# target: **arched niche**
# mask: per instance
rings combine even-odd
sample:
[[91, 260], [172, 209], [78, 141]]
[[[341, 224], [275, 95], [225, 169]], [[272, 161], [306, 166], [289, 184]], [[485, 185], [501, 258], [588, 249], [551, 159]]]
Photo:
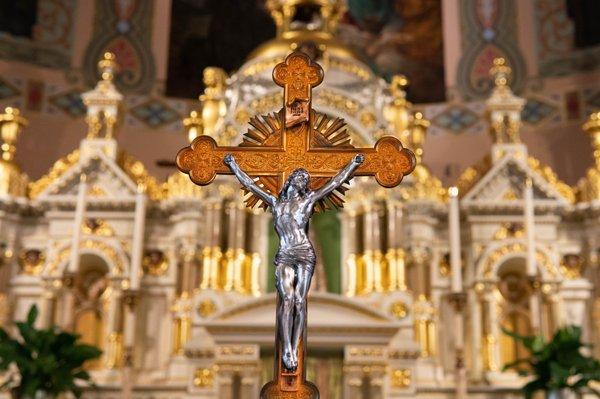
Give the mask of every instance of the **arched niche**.
[[[500, 325], [506, 330], [515, 332], [521, 335], [529, 335], [533, 332], [531, 320], [530, 298], [534, 293], [528, 277], [526, 273], [526, 259], [521, 256], [515, 256], [505, 260], [497, 269], [497, 287], [501, 298], [499, 303], [501, 311], [500, 314]], [[503, 333], [500, 337], [500, 356], [502, 364], [508, 364], [518, 359], [526, 357], [528, 352], [524, 346], [513, 338]]]
[[[78, 271], [75, 276], [74, 283], [75, 306], [74, 309], [74, 332], [81, 336], [81, 342], [87, 344], [95, 346], [101, 349], [105, 348], [106, 325], [108, 305], [109, 287], [109, 277], [110, 266], [105, 259], [97, 254], [89, 252], [82, 252], [80, 259], [80, 266]], [[95, 368], [100, 366], [101, 362], [98, 358], [88, 364], [88, 368]]]

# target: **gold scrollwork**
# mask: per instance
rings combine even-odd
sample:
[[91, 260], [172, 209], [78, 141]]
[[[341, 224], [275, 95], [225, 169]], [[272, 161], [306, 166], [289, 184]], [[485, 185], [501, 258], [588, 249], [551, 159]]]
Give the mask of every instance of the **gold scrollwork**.
[[169, 263], [167, 258], [162, 251], [156, 249], [146, 250], [142, 262], [142, 267], [145, 274], [156, 277], [164, 275], [167, 271], [169, 267]]
[[[516, 242], [514, 243], [509, 243], [493, 250], [486, 258], [483, 264], [483, 275], [487, 278], [492, 278], [493, 268], [500, 259], [510, 254], [526, 253], [526, 246], [522, 243]], [[535, 258], [536, 256], [536, 262], [542, 266], [548, 273], [552, 277], [556, 277], [557, 272], [552, 260], [546, 252], [536, 249]]]
[[412, 374], [410, 369], [396, 369], [392, 371], [391, 378], [391, 383], [392, 387], [397, 388], [405, 388], [410, 386], [412, 379]]
[[214, 386], [214, 369], [210, 368], [199, 368], [195, 370], [193, 382], [195, 387], [202, 388], [208, 388]]
[[404, 302], [400, 301], [394, 301], [390, 306], [390, 312], [394, 317], [398, 319], [402, 319], [406, 317], [408, 314], [408, 308], [406, 304]]
[[96, 218], [88, 218], [83, 222], [82, 229], [84, 234], [88, 235], [103, 236], [110, 237], [114, 235], [114, 231], [106, 221], [102, 219]]
[[208, 317], [215, 313], [217, 309], [217, 307], [214, 301], [210, 299], [205, 299], [198, 304], [197, 310], [199, 315], [204, 318]]
[[19, 255], [18, 259], [19, 265], [23, 273], [30, 275], [39, 275], [44, 267], [45, 258], [45, 254], [41, 250], [35, 249], [28, 249], [22, 251]]
[[56, 161], [51, 168], [48, 173], [37, 180], [29, 183], [28, 189], [30, 198], [35, 198], [47, 187], [53, 182], [63, 175], [64, 172], [79, 161], [80, 153], [78, 148], [64, 157]]
[[[120, 275], [124, 272], [124, 264], [122, 258], [113, 247], [101, 241], [87, 239], [80, 244], [80, 249], [95, 251], [99, 252], [106, 256], [112, 266], [114, 267], [113, 274]], [[53, 257], [49, 263], [48, 267], [49, 273], [55, 273], [60, 265], [67, 260], [70, 255], [71, 249], [70, 247], [66, 247], [59, 251], [57, 255]]]
[[560, 269], [563, 275], [568, 279], [576, 279], [581, 277], [583, 273], [584, 269], [585, 263], [584, 259], [579, 255], [575, 254], [567, 254], [562, 257], [560, 265]]

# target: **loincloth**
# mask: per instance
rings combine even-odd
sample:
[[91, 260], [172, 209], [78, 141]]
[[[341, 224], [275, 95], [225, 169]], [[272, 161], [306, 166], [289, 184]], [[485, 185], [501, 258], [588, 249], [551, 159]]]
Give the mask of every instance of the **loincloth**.
[[275, 265], [279, 265], [283, 264], [295, 267], [303, 267], [313, 269], [316, 263], [316, 256], [313, 248], [310, 243], [303, 244], [287, 248], [279, 248], [274, 261]]

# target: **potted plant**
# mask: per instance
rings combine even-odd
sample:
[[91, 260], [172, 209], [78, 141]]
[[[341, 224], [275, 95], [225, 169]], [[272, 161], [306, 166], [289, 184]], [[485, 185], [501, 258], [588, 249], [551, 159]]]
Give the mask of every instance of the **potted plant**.
[[38, 308], [34, 305], [29, 311], [26, 322], [15, 322], [20, 338], [12, 338], [5, 329], [0, 328], [0, 371], [8, 373], [7, 380], [0, 388], [5, 389], [11, 389], [12, 397], [24, 399], [38, 399], [55, 398], [64, 393], [72, 393], [76, 398], [80, 398], [82, 394], [82, 387], [77, 383], [90, 383], [90, 375], [82, 368], [85, 362], [99, 357], [102, 352], [96, 347], [76, 343], [80, 336], [63, 331], [56, 327], [45, 329], [37, 329], [34, 325], [38, 315]]
[[590, 381], [600, 381], [600, 362], [593, 358], [582, 353], [583, 349], [591, 347], [581, 342], [581, 328], [577, 326], [567, 326], [557, 330], [550, 341], [546, 342], [542, 336], [524, 336], [503, 329], [504, 333], [512, 337], [523, 345], [530, 353], [529, 357], [517, 360], [504, 366], [504, 370], [514, 369], [521, 375], [534, 377], [522, 388], [527, 399], [531, 399], [536, 392], [543, 391], [547, 399], [562, 399], [575, 394], [581, 394], [585, 388], [600, 398], [600, 393], [589, 386]]

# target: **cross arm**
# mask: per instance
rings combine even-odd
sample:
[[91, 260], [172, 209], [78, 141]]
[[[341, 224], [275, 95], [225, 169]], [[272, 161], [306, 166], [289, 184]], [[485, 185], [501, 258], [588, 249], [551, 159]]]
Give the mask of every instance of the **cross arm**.
[[348, 164], [355, 155], [364, 154], [364, 161], [354, 172], [354, 176], [373, 176], [380, 185], [387, 188], [395, 187], [400, 184], [404, 176], [412, 172], [416, 164], [416, 160], [413, 152], [403, 147], [400, 141], [392, 136], [385, 136], [378, 140], [372, 148], [337, 147], [315, 148], [310, 149], [305, 156], [305, 163], [312, 164], [312, 169], [302, 165], [315, 177], [331, 177]]
[[211, 136], [199, 136], [188, 146], [179, 151], [176, 160], [176, 165], [180, 171], [189, 175], [193, 183], [200, 185], [209, 185], [217, 175], [233, 175], [232, 171], [224, 162], [225, 155], [232, 154], [241, 168], [252, 176], [275, 176], [281, 172], [279, 158], [283, 150], [275, 147], [264, 147], [253, 149], [246, 147], [220, 147]]

